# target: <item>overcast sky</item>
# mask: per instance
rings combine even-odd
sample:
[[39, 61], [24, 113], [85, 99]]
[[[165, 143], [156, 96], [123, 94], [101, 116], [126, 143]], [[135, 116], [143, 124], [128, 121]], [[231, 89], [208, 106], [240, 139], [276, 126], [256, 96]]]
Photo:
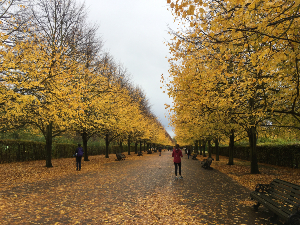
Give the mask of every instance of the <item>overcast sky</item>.
[[168, 114], [164, 104], [171, 104], [172, 101], [167, 94], [162, 93], [160, 79], [162, 74], [168, 77], [168, 71], [169, 65], [167, 59], [169, 53], [168, 48], [164, 43], [168, 41], [171, 37], [168, 33], [168, 25], [174, 28], [174, 19], [171, 14], [167, 9], [167, 0], [81, 0], [78, 2], [84, 2], [88, 12], [90, 21], [99, 25], [99, 34], [104, 42], [104, 50], [110, 52], [116, 61], [126, 67], [128, 71], [131, 75], [131, 79], [135, 85], [139, 85], [145, 92], [149, 100], [154, 113], [165, 127], [169, 134], [173, 137], [172, 127], [168, 127], [169, 121], [165, 116]]

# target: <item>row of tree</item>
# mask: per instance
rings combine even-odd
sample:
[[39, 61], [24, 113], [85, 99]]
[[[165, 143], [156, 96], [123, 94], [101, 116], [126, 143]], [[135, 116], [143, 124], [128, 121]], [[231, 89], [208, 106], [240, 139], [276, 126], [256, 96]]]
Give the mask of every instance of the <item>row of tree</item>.
[[174, 98], [174, 105], [170, 110], [174, 112], [170, 120], [175, 128], [176, 140], [185, 144], [191, 144], [200, 140], [215, 140], [217, 145], [219, 140], [224, 137], [230, 137], [230, 145], [233, 149], [235, 135], [239, 138], [248, 137], [251, 150], [251, 173], [259, 173], [256, 152], [256, 145], [258, 132], [265, 131], [271, 133], [277, 128], [293, 128], [296, 132], [300, 127], [299, 97], [300, 93], [300, 0], [254, 0], [250, 1], [230, 0], [187, 0], [175, 1], [167, 0], [175, 18], [181, 23], [181, 31], [171, 31], [174, 40], [169, 44], [172, 55], [170, 59], [170, 82], [166, 82], [169, 95]]
[[108, 146], [112, 140], [121, 141], [127, 139], [129, 143], [140, 140], [165, 145], [170, 144], [171, 138], [151, 111], [145, 95], [139, 87], [135, 87], [130, 81], [126, 69], [116, 63], [110, 55], [102, 50], [102, 41], [97, 37], [98, 27], [89, 23], [84, 6], [79, 4], [74, 0], [36, 0], [32, 1], [10, 0], [1, 0], [1, 18], [0, 26], [1, 30], [0, 99], [0, 127], [3, 132], [27, 126], [37, 127], [46, 139], [46, 167], [52, 167], [51, 161], [52, 141], [54, 137], [69, 131], [75, 131], [81, 134], [85, 153], [85, 160], [88, 160], [88, 154], [87, 143], [90, 137], [96, 134], [105, 138], [107, 147], [106, 156], [108, 158]]

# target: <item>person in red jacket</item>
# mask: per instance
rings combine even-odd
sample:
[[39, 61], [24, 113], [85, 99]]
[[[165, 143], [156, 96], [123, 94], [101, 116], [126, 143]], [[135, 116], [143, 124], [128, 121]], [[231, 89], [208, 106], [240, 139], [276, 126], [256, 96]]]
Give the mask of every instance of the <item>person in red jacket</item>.
[[175, 149], [173, 149], [172, 157], [174, 157], [175, 173], [175, 179], [178, 179], [177, 176], [177, 167], [179, 167], [179, 173], [180, 177], [179, 178], [182, 179], [183, 177], [181, 175], [181, 157], [183, 157], [182, 151], [180, 149], [178, 144], [176, 144], [175, 147]]

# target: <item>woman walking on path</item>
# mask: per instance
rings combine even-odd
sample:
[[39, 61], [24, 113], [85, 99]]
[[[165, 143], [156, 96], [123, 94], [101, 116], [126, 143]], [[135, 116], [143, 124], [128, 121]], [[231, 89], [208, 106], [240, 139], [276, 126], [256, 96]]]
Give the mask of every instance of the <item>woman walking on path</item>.
[[79, 170], [80, 172], [81, 168], [81, 161], [83, 154], [84, 154], [83, 149], [81, 146], [81, 144], [78, 144], [78, 147], [75, 152], [76, 160], [76, 170]]
[[178, 179], [177, 176], [177, 167], [179, 167], [179, 173], [180, 177], [178, 178], [182, 179], [183, 177], [181, 175], [181, 157], [183, 157], [182, 152], [180, 149], [178, 143], [177, 145], [176, 143], [175, 148], [172, 153], [172, 157], [174, 157], [175, 173], [175, 177], [176, 181]]

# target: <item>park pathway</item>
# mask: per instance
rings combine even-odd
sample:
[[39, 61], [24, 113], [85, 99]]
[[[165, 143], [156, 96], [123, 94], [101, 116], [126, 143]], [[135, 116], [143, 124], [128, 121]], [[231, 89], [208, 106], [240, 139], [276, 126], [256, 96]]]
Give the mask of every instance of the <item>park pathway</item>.
[[205, 170], [201, 168], [200, 161], [188, 159], [185, 154], [182, 163], [182, 174], [184, 178], [180, 180], [174, 180], [174, 166], [172, 161], [171, 152], [166, 151], [160, 156], [156, 153], [139, 157], [136, 156], [125, 160], [106, 163], [99, 169], [94, 171], [85, 171], [86, 162], [83, 163], [82, 171], [63, 178], [22, 184], [12, 188], [0, 191], [0, 224], [7, 224], [210, 224], [262, 224], [267, 225], [271, 223], [266, 219], [271, 216], [262, 206], [256, 213], [248, 203], [250, 191], [217, 170]]

